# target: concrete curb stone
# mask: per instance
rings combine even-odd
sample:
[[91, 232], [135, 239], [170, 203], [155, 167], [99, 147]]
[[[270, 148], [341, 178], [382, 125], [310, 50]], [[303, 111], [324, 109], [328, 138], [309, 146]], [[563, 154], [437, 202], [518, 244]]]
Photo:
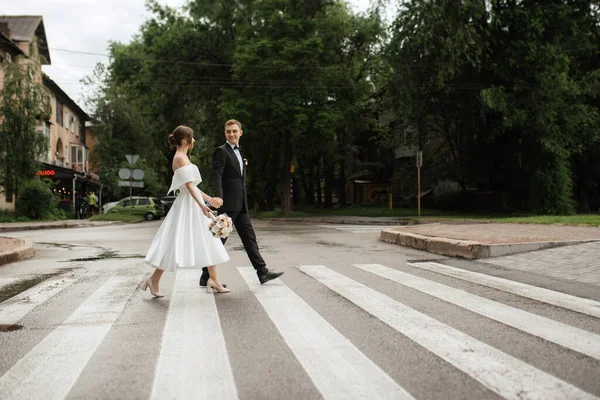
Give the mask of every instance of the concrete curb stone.
[[380, 240], [387, 243], [396, 244], [446, 256], [469, 259], [490, 258], [551, 248], [597, 241], [600, 241], [600, 239], [587, 239], [515, 243], [489, 244], [468, 240], [454, 239], [422, 235], [395, 229], [385, 229], [380, 232]]
[[0, 266], [17, 261], [33, 257], [35, 254], [35, 250], [31, 241], [19, 239], [5, 238], [3, 240], [9, 240], [14, 243], [10, 248], [2, 251], [0, 251]]

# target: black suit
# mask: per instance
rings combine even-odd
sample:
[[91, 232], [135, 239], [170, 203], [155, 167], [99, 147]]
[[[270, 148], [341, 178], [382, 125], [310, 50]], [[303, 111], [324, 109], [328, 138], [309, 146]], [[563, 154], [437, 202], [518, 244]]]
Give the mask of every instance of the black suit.
[[[265, 274], [268, 270], [265, 262], [260, 254], [255, 233], [248, 212], [247, 194], [245, 184], [245, 166], [241, 172], [239, 160], [231, 146], [227, 142], [216, 148], [212, 156], [212, 167], [211, 176], [212, 188], [214, 197], [219, 197], [223, 199], [223, 205], [218, 211], [219, 214], [227, 213], [232, 219], [237, 232], [241, 239], [247, 254], [254, 268], [259, 276]], [[208, 279], [208, 272], [204, 267], [202, 279]], [[226, 239], [221, 239], [225, 243]]]

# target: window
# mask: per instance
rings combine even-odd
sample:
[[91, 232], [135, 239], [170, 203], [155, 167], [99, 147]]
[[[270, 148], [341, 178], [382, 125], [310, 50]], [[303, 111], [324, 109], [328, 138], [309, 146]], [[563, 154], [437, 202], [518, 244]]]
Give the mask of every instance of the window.
[[138, 201], [137, 205], [140, 206], [146, 206], [150, 204], [149, 199], [147, 198], [141, 198], [143, 199], [138, 199]]
[[65, 108], [65, 113], [64, 124], [62, 126], [68, 129], [69, 129], [70, 118], [69, 113]]
[[129, 207], [131, 203], [131, 200], [129, 199], [125, 199], [127, 200], [123, 200], [120, 204], [120, 206], [125, 207]]
[[63, 126], [63, 109], [62, 104], [57, 98], [56, 103], [56, 117], [57, 123], [59, 126]]

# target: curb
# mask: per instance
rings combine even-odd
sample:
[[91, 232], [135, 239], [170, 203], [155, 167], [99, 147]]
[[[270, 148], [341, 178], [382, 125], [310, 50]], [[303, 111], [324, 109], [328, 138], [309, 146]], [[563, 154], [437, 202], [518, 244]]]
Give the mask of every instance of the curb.
[[489, 258], [527, 252], [570, 245], [577, 244], [600, 241], [600, 239], [592, 239], [538, 242], [514, 243], [490, 244], [486, 244], [475, 241], [426, 236], [407, 232], [400, 232], [387, 229], [381, 231], [380, 236], [381, 241], [392, 244], [396, 244], [446, 256], [469, 259]]
[[67, 223], [61, 222], [53, 224], [41, 225], [37, 225], [33, 224], [29, 225], [11, 226], [3, 226], [0, 223], [0, 232], [13, 232], [34, 230], [55, 229], [78, 228], [95, 227], [112, 225], [119, 224], [124, 224], [120, 221], [104, 221], [101, 223]]
[[414, 221], [409, 219], [405, 220], [380, 220], [358, 219], [353, 219], [350, 217], [343, 219], [334, 219], [323, 217], [311, 217], [305, 218], [301, 217], [297, 218], [273, 218], [251, 217], [257, 219], [257, 220], [279, 222], [308, 222], [315, 223], [338, 224], [367, 225], [385, 225], [396, 226], [417, 225]]
[[0, 252], [0, 266], [17, 261], [33, 257], [35, 253], [32, 242], [25, 240], [18, 239], [14, 239], [16, 246], [8, 250]]

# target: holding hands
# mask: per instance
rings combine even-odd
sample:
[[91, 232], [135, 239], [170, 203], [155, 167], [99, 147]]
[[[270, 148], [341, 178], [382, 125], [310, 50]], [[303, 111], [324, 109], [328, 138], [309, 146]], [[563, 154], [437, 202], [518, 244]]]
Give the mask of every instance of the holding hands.
[[223, 204], [223, 199], [219, 197], [213, 197], [209, 202], [209, 204], [213, 207], [217, 209], [220, 208]]

